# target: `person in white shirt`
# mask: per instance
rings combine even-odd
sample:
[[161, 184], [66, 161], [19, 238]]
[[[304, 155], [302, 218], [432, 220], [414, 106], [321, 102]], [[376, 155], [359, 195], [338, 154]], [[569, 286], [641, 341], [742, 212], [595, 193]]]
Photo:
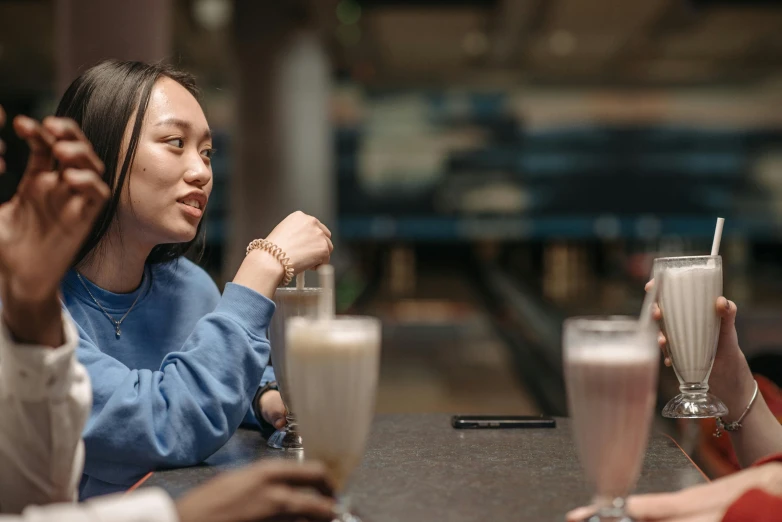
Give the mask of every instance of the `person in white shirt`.
[[[218, 477], [174, 502], [163, 490], [151, 488], [125, 495], [102, 497], [81, 505], [74, 503], [85, 455], [81, 433], [89, 414], [92, 399], [89, 377], [74, 355], [79, 340], [74, 325], [62, 308], [59, 299], [59, 283], [110, 193], [100, 176], [105, 168], [74, 121], [49, 117], [42, 123], [20, 116], [13, 121], [17, 134], [29, 144], [32, 153], [14, 198], [0, 205], [0, 417], [0, 514], [0, 522], [195, 522], [208, 521], [243, 522], [274, 520], [332, 520], [334, 513], [333, 492], [323, 465], [265, 461]], [[5, 145], [0, 140], [0, 175], [6, 169], [2, 156]], [[6, 118], [0, 105], [0, 127]]]

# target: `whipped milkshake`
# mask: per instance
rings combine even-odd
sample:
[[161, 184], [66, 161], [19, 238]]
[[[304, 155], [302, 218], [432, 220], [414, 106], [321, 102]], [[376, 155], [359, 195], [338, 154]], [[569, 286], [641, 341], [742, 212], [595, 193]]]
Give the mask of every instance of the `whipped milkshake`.
[[286, 329], [287, 353], [286, 362], [289, 394], [296, 407], [296, 415], [305, 448], [305, 458], [322, 461], [329, 470], [338, 491], [342, 491], [351, 473], [361, 461], [374, 414], [376, 391], [379, 373], [381, 333], [380, 321], [369, 317], [339, 317], [331, 320], [310, 320], [302, 318], [293, 318], [288, 321]]
[[632, 490], [639, 476], [648, 439], [654, 406], [658, 369], [658, 359], [653, 339], [649, 335], [648, 349], [637, 350], [631, 345], [608, 344], [603, 346], [591, 346], [565, 355], [565, 373], [569, 407], [577, 449], [587, 478], [602, 504], [624, 497]]
[[283, 401], [289, 411], [294, 411], [288, 394], [286, 361], [285, 324], [287, 319], [291, 317], [304, 317], [313, 318], [317, 315], [318, 299], [321, 292], [321, 288], [306, 288], [302, 289], [288, 288], [280, 288], [275, 292], [274, 299], [276, 307], [269, 329], [269, 337], [271, 348], [272, 364]]
[[716, 353], [720, 327], [720, 320], [716, 310], [716, 299], [722, 295], [723, 283], [721, 260], [717, 257], [708, 257], [690, 258], [689, 266], [683, 266], [675, 260], [683, 258], [660, 259], [655, 261], [655, 277], [662, 282], [659, 291], [658, 302], [663, 314], [664, 329], [674, 370], [681, 383], [707, 383]]

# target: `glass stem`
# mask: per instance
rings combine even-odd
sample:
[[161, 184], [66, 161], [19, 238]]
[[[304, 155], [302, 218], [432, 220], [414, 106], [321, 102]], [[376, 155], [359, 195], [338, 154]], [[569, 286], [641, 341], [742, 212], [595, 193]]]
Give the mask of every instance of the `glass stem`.
[[704, 394], [708, 393], [709, 388], [708, 383], [682, 383], [679, 388], [681, 393], [685, 395], [696, 394]]
[[337, 497], [337, 502], [335, 508], [335, 518], [333, 522], [362, 522], [361, 519], [352, 512], [352, 505], [350, 497], [344, 494], [339, 494]]
[[631, 522], [632, 520], [626, 512], [626, 499], [623, 497], [610, 498], [602, 497], [596, 497], [593, 502], [598, 508], [597, 513], [588, 519], [588, 522]]

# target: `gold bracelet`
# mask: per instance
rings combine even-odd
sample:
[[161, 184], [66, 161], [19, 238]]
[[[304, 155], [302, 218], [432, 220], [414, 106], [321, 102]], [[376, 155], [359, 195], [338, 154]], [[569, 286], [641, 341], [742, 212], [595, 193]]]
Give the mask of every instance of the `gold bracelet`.
[[257, 249], [265, 251], [278, 260], [283, 267], [285, 274], [283, 279], [279, 286], [284, 287], [288, 285], [292, 280], [294, 276], [294, 270], [287, 255], [275, 244], [265, 239], [255, 239], [249, 243], [246, 252], [248, 256], [250, 252]]

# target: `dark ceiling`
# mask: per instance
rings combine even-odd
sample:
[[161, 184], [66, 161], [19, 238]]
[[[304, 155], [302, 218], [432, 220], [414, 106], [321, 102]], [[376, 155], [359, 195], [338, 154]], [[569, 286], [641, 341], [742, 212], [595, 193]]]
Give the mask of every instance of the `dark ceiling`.
[[[339, 69], [370, 71], [359, 77], [380, 85], [440, 83], [445, 84], [482, 82], [568, 86], [589, 85], [669, 86], [751, 84], [782, 76], [782, 1], [758, 0], [528, 0], [341, 0], [359, 3], [361, 15], [352, 28], [341, 27], [335, 13], [340, 0], [296, 0], [313, 12]], [[0, 0], [0, 93], [24, 90], [45, 92], [51, 89], [54, 66], [54, 0]], [[228, 38], [205, 40], [203, 31], [175, 28], [176, 53], [203, 58], [206, 70], [214, 60], [215, 74], [222, 74]], [[178, 11], [187, 12], [197, 0], [175, 0]], [[341, 37], [348, 28], [352, 31], [349, 43]], [[177, 16], [174, 20], [187, 20], [193, 17]]]

